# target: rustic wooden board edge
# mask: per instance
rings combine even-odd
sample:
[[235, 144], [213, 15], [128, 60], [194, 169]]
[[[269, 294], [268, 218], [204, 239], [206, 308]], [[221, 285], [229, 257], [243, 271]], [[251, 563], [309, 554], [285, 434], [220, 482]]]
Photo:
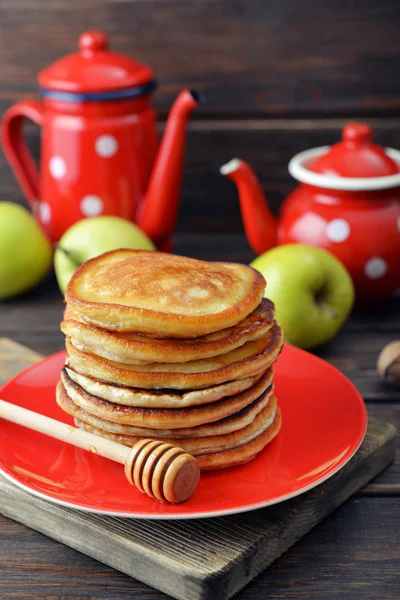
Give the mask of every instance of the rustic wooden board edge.
[[[173, 595], [173, 590], [179, 586], [175, 580], [176, 575], [171, 573], [169, 564], [160, 557], [150, 548], [142, 545], [133, 539], [127, 539], [122, 531], [123, 521], [127, 523], [135, 521], [128, 519], [119, 519], [84, 513], [53, 504], [30, 494], [18, 488], [0, 475], [0, 514], [18, 522], [124, 573], [160, 590]], [[30, 509], [29, 515], [26, 508], [28, 502]], [[117, 524], [117, 520], [121, 522], [122, 527]], [[182, 599], [187, 596], [175, 596]], [[113, 524], [117, 525], [113, 532]], [[34, 521], [31, 519], [34, 511]]]
[[[365, 441], [355, 456], [340, 472], [320, 486], [301, 496], [277, 506], [235, 516], [207, 520], [211, 525], [204, 530], [204, 520], [168, 522], [131, 520], [84, 513], [53, 504], [25, 492], [0, 476], [0, 513], [92, 557], [180, 600], [228, 600], [366, 483], [388, 465], [394, 456], [396, 431], [393, 426], [379, 419], [371, 418]], [[196, 573], [196, 553], [199, 547], [204, 553], [214, 547], [221, 535], [225, 537], [223, 555], [207, 563], [199, 559]], [[188, 537], [196, 533], [193, 550], [179, 548], [179, 540], [186, 531]], [[228, 544], [243, 532], [247, 540], [241, 548], [231, 549]], [[164, 554], [168, 544], [178, 544], [173, 556]]]
[[[369, 419], [368, 428], [363, 443], [357, 453], [345, 467], [329, 480], [304, 495], [263, 511], [258, 511], [262, 520], [264, 512], [274, 528], [273, 534], [261, 537], [256, 554], [251, 548], [241, 557], [241, 561], [247, 563], [251, 551], [252, 565], [248, 574], [243, 573], [240, 581], [236, 564], [232, 563], [229, 568], [227, 583], [227, 594], [222, 596], [210, 594], [207, 598], [219, 598], [227, 600], [242, 589], [317, 525], [356, 493], [367, 483], [384, 470], [395, 458], [397, 429], [391, 424], [381, 419], [373, 417]], [[274, 558], [265, 560], [269, 556]]]
[[0, 385], [1, 385], [18, 373], [29, 366], [40, 361], [43, 357], [42, 355], [6, 337], [0, 337]]

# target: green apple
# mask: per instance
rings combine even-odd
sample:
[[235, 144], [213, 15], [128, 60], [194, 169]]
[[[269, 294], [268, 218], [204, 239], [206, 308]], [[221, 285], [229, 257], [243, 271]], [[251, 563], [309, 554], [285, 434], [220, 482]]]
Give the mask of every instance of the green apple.
[[77, 268], [86, 261], [105, 252], [121, 248], [149, 250], [155, 250], [154, 244], [135, 224], [119, 217], [107, 216], [102, 216], [84, 219], [76, 223], [67, 230], [58, 243], [54, 257], [54, 264], [57, 280], [63, 294], [71, 277]]
[[27, 291], [35, 286], [43, 279], [50, 269], [52, 260], [52, 246], [33, 217], [26, 209], [14, 203], [3, 201], [0, 205], [0, 299], [7, 299]]
[[282, 327], [286, 341], [293, 345], [306, 349], [312, 348], [328, 341], [336, 334], [350, 312], [354, 301], [354, 288], [351, 277], [341, 262], [331, 254], [319, 248], [301, 244], [289, 244], [276, 247], [255, 259], [250, 265], [263, 274], [267, 282], [265, 295], [275, 303], [277, 320]]

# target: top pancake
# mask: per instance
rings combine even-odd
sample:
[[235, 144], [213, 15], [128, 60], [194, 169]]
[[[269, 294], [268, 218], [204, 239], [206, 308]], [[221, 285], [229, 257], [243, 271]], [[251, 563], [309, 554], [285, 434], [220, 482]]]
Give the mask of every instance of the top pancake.
[[79, 312], [85, 321], [109, 330], [153, 334], [158, 338], [163, 337], [187, 338], [201, 336], [234, 326], [240, 322], [258, 306], [264, 294], [265, 281], [260, 273], [244, 265], [229, 263], [208, 262], [157, 252], [138, 251], [122, 249], [106, 253], [86, 262], [74, 274], [67, 288], [65, 296], [70, 306]]

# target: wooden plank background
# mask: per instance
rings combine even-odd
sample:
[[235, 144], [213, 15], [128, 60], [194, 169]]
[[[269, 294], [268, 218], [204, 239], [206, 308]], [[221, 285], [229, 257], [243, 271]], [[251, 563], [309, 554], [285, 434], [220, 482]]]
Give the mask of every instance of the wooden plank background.
[[[348, 121], [362, 119], [375, 126], [377, 142], [400, 148], [400, 81], [398, 70], [400, 51], [400, 11], [397, 0], [183, 0], [19, 0], [1, 0], [0, 9], [0, 113], [16, 100], [36, 95], [36, 73], [53, 61], [76, 48], [78, 35], [86, 29], [103, 29], [110, 36], [112, 48], [148, 63], [154, 68], [160, 83], [154, 101], [162, 121], [173, 99], [183, 87], [197, 88], [207, 96], [207, 102], [194, 113], [189, 129], [188, 148], [179, 224], [179, 232], [212, 231], [237, 232], [242, 230], [237, 196], [233, 185], [218, 174], [219, 166], [234, 156], [241, 156], [254, 166], [275, 211], [295, 184], [287, 172], [287, 162], [297, 151], [339, 140], [341, 127]], [[2, 198], [22, 202], [21, 193], [2, 154], [0, 160]], [[38, 156], [38, 131], [32, 128], [29, 132], [29, 140]]]
[[113, 48], [152, 65], [163, 85], [157, 103], [164, 113], [182, 86], [203, 89], [209, 101], [202, 114], [209, 117], [302, 116], [363, 114], [368, 116], [381, 115], [383, 110], [399, 115], [399, 81], [396, 77], [400, 45], [398, 32], [399, 16], [397, 0], [205, 0], [54, 0], [2, 0], [0, 21], [2, 29], [0, 78], [4, 85], [1, 96], [3, 107], [18, 95], [31, 93], [35, 76], [39, 69], [76, 48], [78, 34], [86, 29], [105, 29], [111, 38]]

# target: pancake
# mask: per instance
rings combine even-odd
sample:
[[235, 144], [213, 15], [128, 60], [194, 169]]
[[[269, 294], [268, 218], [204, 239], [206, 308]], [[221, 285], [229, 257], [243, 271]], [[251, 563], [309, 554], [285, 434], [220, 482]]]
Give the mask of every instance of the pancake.
[[282, 424], [281, 409], [277, 407], [274, 420], [271, 426], [258, 436], [249, 442], [230, 450], [199, 456], [197, 459], [198, 464], [201, 471], [219, 470], [244, 464], [254, 459], [276, 436], [279, 432]]
[[255, 400], [250, 404], [236, 413], [217, 421], [210, 423], [194, 427], [174, 429], [153, 429], [121, 424], [117, 423], [98, 417], [83, 409], [69, 397], [64, 387], [60, 388], [57, 393], [57, 401], [60, 407], [68, 414], [92, 426], [103, 430], [112, 433], [143, 438], [143, 437], [170, 438], [196, 438], [219, 435], [224, 435], [238, 430], [251, 424], [257, 416], [268, 404], [272, 395], [272, 385], [267, 391], [263, 393]]
[[210, 403], [241, 392], [249, 388], [259, 380], [263, 374], [232, 381], [200, 390], [178, 391], [162, 389], [158, 390], [149, 390], [138, 388], [126, 387], [104, 383], [78, 373], [65, 366], [66, 372], [72, 380], [90, 394], [117, 404], [149, 408], [182, 408]]
[[242, 321], [233, 327], [200, 337], [189, 339], [159, 339], [138, 334], [111, 332], [85, 322], [78, 312], [67, 306], [61, 326], [63, 333], [72, 339], [74, 346], [84, 352], [88, 352], [107, 359], [123, 363], [135, 364], [159, 362], [172, 363], [180, 363], [217, 356], [228, 352], [250, 341], [257, 340], [264, 336], [273, 324], [274, 312], [274, 307], [271, 301], [264, 299], [256, 309]]
[[[91, 395], [86, 392], [70, 379], [64, 370], [61, 374], [61, 383], [66, 393], [76, 405], [95, 416], [116, 423], [153, 429], [174, 429], [194, 427], [217, 421], [236, 413], [250, 404], [264, 393], [272, 392], [272, 380], [273, 374], [271, 369], [252, 387], [240, 393], [206, 405], [177, 409], [150, 409], [117, 405]], [[59, 385], [57, 389], [57, 396], [62, 403], [62, 389]]]
[[182, 363], [159, 363], [135, 365], [129, 365], [104, 359], [77, 349], [67, 336], [66, 345], [68, 354], [66, 365], [79, 373], [101, 381], [125, 386], [152, 389], [168, 388], [177, 389], [201, 389], [238, 379], [242, 379], [261, 373], [275, 362], [281, 350], [283, 342], [283, 337], [280, 327], [275, 323], [265, 337], [248, 343], [225, 354], [207, 359]]
[[[163, 441], [177, 446], [182, 448], [196, 457], [206, 454], [225, 451], [242, 445], [249, 442], [261, 434], [272, 425], [275, 417], [277, 403], [276, 402], [276, 397], [272, 396], [268, 405], [261, 410], [252, 423], [241, 429], [224, 435], [219, 435], [197, 438], [164, 438]], [[130, 436], [112, 433], [96, 427], [89, 425], [76, 416], [80, 428], [85, 430], [127, 446], [132, 446], [142, 439], [144, 439], [144, 436]], [[158, 439], [155, 435], [151, 439]]]
[[109, 330], [146, 333], [167, 337], [187, 338], [201, 336], [237, 325], [259, 305], [264, 293], [265, 281], [261, 274], [250, 267], [241, 264], [202, 261], [159, 252], [155, 252], [120, 249], [102, 255], [87, 261], [76, 270], [67, 287], [65, 297], [70, 306], [79, 312], [85, 321]]
[[[196, 455], [196, 459], [201, 471], [217, 470], [239, 465], [244, 464], [250, 461], [270, 443], [278, 433], [281, 427], [282, 421], [280, 409], [277, 406], [274, 419], [271, 425], [254, 438], [247, 442], [229, 449], [220, 451], [216, 451], [206, 454], [200, 454]], [[113, 441], [117, 441], [116, 435], [99, 430], [88, 425], [76, 419], [75, 424], [80, 428], [91, 432]], [[131, 447], [131, 443], [126, 440], [125, 444], [120, 437], [120, 443]]]

